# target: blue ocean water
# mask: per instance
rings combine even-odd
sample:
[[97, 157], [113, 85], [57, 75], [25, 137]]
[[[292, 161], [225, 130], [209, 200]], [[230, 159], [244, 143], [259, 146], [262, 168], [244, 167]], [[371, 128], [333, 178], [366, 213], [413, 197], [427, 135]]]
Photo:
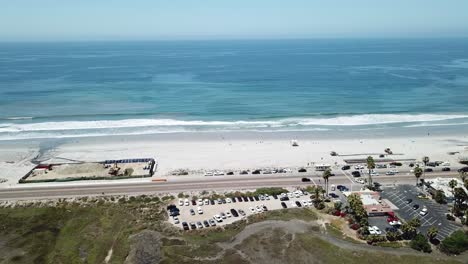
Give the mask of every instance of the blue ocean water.
[[468, 123], [468, 39], [430, 39], [324, 40], [261, 40], [118, 42], [42, 43], [0, 43], [0, 140], [40, 138], [205, 131], [266, 131], [327, 130], [345, 127], [352, 129], [370, 129], [391, 126], [454, 126]]

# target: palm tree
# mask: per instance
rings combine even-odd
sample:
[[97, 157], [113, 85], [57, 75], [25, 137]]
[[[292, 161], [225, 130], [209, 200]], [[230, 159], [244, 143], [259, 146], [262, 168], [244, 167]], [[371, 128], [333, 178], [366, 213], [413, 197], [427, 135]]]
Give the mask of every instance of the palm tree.
[[459, 171], [459, 176], [462, 182], [465, 186], [466, 187], [468, 186], [467, 181], [468, 181], [467, 172], [466, 172], [462, 170]]
[[418, 166], [416, 166], [414, 170], [414, 175], [416, 178], [416, 185], [418, 185], [419, 179], [422, 175], [423, 174], [423, 170]]
[[435, 237], [436, 237], [438, 233], [438, 229], [434, 226], [432, 226], [428, 229], [427, 233], [427, 237], [428, 237], [430, 241], [433, 241]]
[[454, 194], [454, 189], [458, 184], [458, 182], [454, 179], [452, 179], [448, 184], [451, 189], [452, 189], [452, 193]]
[[422, 159], [422, 161], [424, 164], [424, 171], [423, 173], [425, 177], [425, 173], [427, 164], [430, 160], [428, 156], [424, 156]]
[[367, 165], [369, 172], [368, 184], [370, 188], [373, 187], [372, 179], [371, 174], [372, 170], [375, 169], [375, 164], [374, 160], [372, 156], [369, 156], [367, 159]]
[[331, 171], [332, 170], [328, 169], [324, 171], [322, 176], [324, 180], [325, 184], [325, 189], [327, 197], [328, 195], [328, 185], [329, 177], [331, 177]]

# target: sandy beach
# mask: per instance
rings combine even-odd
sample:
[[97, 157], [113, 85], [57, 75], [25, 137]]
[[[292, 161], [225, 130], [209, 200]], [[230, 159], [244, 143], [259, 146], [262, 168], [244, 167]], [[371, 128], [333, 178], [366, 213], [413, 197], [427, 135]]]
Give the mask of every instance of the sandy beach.
[[[127, 137], [105, 137], [73, 139], [62, 141], [40, 141], [16, 144], [9, 142], [1, 142], [0, 161], [1, 178], [6, 180], [1, 186], [13, 186], [29, 170], [34, 166], [32, 159], [44, 162], [67, 162], [67, 160], [90, 161], [100, 161], [108, 159], [141, 158], [151, 157], [158, 161], [158, 169], [153, 177], [165, 177], [175, 170], [184, 169], [192, 172], [210, 170], [236, 170], [275, 167], [299, 167], [322, 163], [342, 165], [345, 158], [365, 158], [369, 154], [384, 153], [384, 148], [390, 148], [396, 155], [388, 157], [395, 159], [420, 159], [424, 156], [428, 156], [433, 160], [448, 161], [455, 165], [460, 156], [468, 156], [468, 136], [459, 134], [442, 135], [435, 133], [431, 135], [405, 136], [403, 134], [391, 137], [382, 137], [378, 135], [362, 137], [350, 135], [320, 135], [294, 132], [296, 133], [198, 133], [164, 134]], [[329, 152], [333, 150], [341, 155], [362, 154], [360, 155], [332, 157]], [[291, 139], [298, 139], [299, 147], [291, 147]], [[460, 152], [449, 156], [448, 152]]]

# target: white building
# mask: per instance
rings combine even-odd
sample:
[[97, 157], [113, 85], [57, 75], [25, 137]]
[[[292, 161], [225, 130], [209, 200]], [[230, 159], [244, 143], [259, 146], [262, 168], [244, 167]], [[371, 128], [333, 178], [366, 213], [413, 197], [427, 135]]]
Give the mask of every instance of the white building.
[[447, 199], [447, 202], [451, 202], [454, 200], [454, 196], [452, 190], [452, 189], [449, 185], [450, 181], [454, 180], [457, 182], [457, 186], [454, 188], [462, 188], [468, 195], [468, 190], [465, 188], [463, 183], [460, 179], [454, 178], [435, 178], [437, 179], [425, 180], [428, 185], [430, 189], [437, 191], [439, 190], [442, 191]]

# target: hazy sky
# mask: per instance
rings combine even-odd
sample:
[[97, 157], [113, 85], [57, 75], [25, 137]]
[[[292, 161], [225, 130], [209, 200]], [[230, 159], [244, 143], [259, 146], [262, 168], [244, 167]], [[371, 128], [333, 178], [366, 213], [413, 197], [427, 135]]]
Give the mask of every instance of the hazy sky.
[[131, 0], [0, 0], [0, 41], [43, 40], [128, 40], [228, 38], [293, 38], [362, 37], [468, 37], [468, 0], [288, 0]]

